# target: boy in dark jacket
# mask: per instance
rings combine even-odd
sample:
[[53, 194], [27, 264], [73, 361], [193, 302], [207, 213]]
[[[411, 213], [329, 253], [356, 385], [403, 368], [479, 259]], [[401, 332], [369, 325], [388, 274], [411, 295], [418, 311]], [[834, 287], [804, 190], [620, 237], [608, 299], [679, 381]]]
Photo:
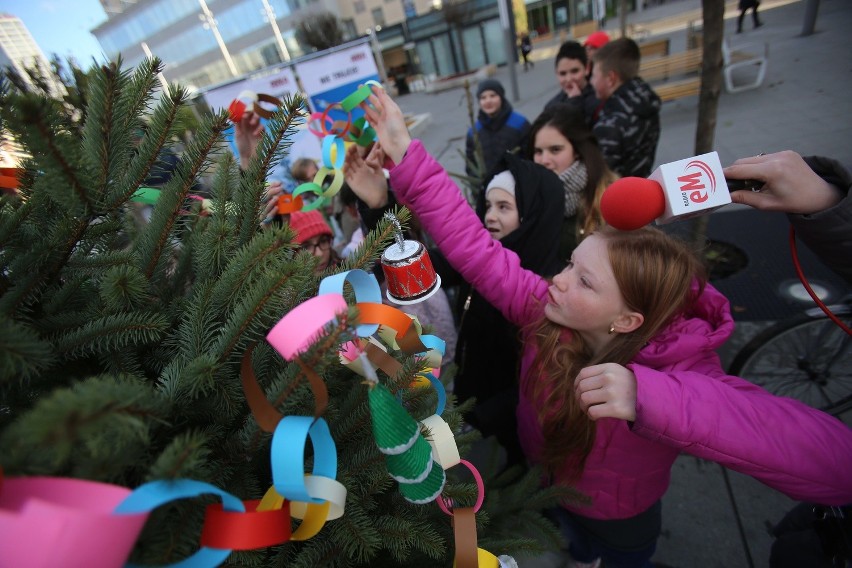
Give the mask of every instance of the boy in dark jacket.
[[622, 176], [646, 177], [651, 174], [660, 133], [660, 122], [659, 115], [661, 100], [649, 85], [638, 76], [640, 53], [637, 43], [628, 38], [619, 38], [604, 45], [593, 56], [593, 69], [591, 83], [598, 98], [602, 102], [593, 131], [610, 168]]
[[[501, 83], [494, 79], [485, 79], [479, 83], [476, 93], [480, 108], [477, 120], [473, 128], [468, 130], [466, 142], [466, 173], [474, 177], [482, 177], [485, 173], [490, 171], [506, 151], [512, 151], [526, 145], [526, 138], [531, 125], [523, 115], [514, 111], [512, 106], [505, 97], [505, 90]], [[484, 167], [479, 171], [475, 171], [476, 158], [474, 131], [479, 140], [484, 160]]]

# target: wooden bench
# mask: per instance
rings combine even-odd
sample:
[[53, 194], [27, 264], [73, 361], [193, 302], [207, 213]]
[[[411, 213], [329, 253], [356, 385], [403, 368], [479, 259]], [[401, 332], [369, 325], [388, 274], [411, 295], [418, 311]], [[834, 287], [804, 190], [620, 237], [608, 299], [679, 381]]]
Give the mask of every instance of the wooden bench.
[[690, 96], [696, 95], [700, 93], [701, 81], [700, 77], [694, 77], [675, 81], [670, 81], [657, 85], [653, 86], [654, 90], [663, 102], [669, 101]]
[[[699, 94], [701, 83], [700, 73], [702, 64], [702, 49], [691, 49], [682, 52], [641, 60], [639, 76], [651, 85], [663, 102]], [[668, 80], [672, 77], [680, 77], [674, 80]]]
[[640, 50], [641, 60], [645, 60], [651, 58], [659, 56], [667, 56], [670, 52], [670, 42], [669, 38], [661, 38], [654, 40], [637, 42]]
[[702, 49], [693, 49], [668, 55], [641, 60], [639, 74], [646, 82], [653, 83], [659, 81], [664, 81], [673, 76], [690, 74], [700, 72], [702, 59]]
[[594, 20], [591, 20], [571, 26], [571, 35], [574, 39], [579, 41], [580, 38], [584, 38], [594, 32], [599, 30], [598, 22]]

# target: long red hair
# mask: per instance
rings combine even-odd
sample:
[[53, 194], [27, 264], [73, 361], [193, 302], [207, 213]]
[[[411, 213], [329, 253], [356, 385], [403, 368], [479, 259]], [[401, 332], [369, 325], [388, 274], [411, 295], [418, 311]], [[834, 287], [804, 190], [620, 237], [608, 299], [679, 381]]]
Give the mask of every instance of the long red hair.
[[[525, 382], [525, 393], [536, 405], [545, 442], [540, 457], [542, 466], [550, 473], [566, 467], [569, 477], [578, 478], [594, 445], [595, 437], [595, 424], [582, 409], [574, 395], [574, 379], [584, 367], [605, 362], [626, 365], [663, 328], [688, 308], [701, 291], [706, 281], [704, 270], [697, 256], [685, 243], [656, 229], [648, 227], [630, 232], [622, 232], [609, 227], [602, 227], [593, 234], [606, 240], [608, 255], [618, 287], [628, 309], [644, 314], [644, 321], [639, 328], [629, 333], [618, 333], [599, 353], [592, 353], [579, 334], [543, 318], [533, 324], [531, 331], [537, 350], [532, 371], [538, 374], [536, 379]], [[698, 293], [693, 293], [692, 284], [698, 281]]]

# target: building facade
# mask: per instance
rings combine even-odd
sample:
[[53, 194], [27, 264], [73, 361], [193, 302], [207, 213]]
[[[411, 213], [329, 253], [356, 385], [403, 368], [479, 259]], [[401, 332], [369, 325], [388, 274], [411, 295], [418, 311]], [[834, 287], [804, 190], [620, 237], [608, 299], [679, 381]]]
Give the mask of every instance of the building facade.
[[432, 9], [431, 0], [220, 0], [100, 0], [109, 18], [92, 31], [108, 58], [115, 60], [120, 54], [125, 66], [135, 66], [151, 53], [162, 59], [165, 65], [163, 73], [169, 82], [178, 82], [189, 87], [200, 88], [214, 84], [304, 55], [309, 48], [299, 45], [296, 39], [295, 28], [300, 20], [321, 12], [329, 12], [337, 16], [350, 39], [403, 20], [408, 6], [408, 13], [425, 13]]
[[[200, 90], [305, 55], [310, 48], [300, 45], [296, 38], [295, 30], [300, 20], [322, 12], [329, 12], [337, 16], [347, 40], [374, 33], [380, 46], [383, 66], [391, 80], [412, 75], [445, 76], [472, 70], [487, 64], [506, 63], [505, 33], [500, 24], [498, 0], [313, 0], [100, 0], [109, 18], [92, 31], [107, 56], [114, 61], [120, 54], [126, 66], [135, 66], [151, 53], [157, 56], [166, 64], [163, 71], [166, 80]], [[591, 17], [593, 0], [534, 0], [525, 2], [529, 28], [535, 34], [550, 33]]]
[[61, 96], [65, 92], [60, 82], [54, 80], [51, 70], [51, 65], [41, 49], [32, 37], [24, 23], [18, 17], [0, 12], [0, 68], [10, 68], [31, 85], [26, 69], [39, 69], [50, 87], [54, 96]]

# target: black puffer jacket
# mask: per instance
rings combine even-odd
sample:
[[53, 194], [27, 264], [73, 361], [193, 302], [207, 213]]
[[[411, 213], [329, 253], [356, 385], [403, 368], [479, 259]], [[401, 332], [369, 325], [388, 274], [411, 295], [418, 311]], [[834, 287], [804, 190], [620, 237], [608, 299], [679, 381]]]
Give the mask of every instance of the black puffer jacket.
[[593, 127], [593, 132], [598, 141], [605, 158], [611, 169], [622, 176], [648, 177], [652, 171], [657, 146], [660, 136], [660, 115], [661, 99], [646, 82], [640, 78], [636, 77], [620, 86], [604, 103], [597, 120]]
[[477, 173], [470, 167], [475, 161], [474, 127], [477, 133], [482, 148], [485, 165], [483, 172], [490, 172], [506, 151], [513, 151], [517, 148], [522, 148], [526, 146], [526, 140], [531, 126], [528, 120], [522, 115], [514, 111], [512, 105], [502, 96], [502, 105], [496, 114], [492, 118], [480, 110], [475, 126], [468, 130], [466, 142], [466, 172], [473, 177]]

